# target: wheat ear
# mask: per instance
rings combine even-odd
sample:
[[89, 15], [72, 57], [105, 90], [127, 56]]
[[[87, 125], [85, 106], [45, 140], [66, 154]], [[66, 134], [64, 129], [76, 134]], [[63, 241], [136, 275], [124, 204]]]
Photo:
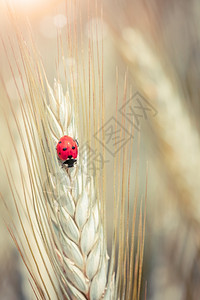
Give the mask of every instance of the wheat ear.
[[[60, 278], [63, 273], [67, 275], [63, 278], [61, 284], [63, 292], [70, 291], [71, 296], [73, 296], [77, 299], [99, 299], [104, 297], [109, 299], [111, 294], [110, 288], [106, 289], [107, 279], [108, 258], [105, 245], [102, 226], [97, 198], [95, 191], [93, 178], [87, 175], [87, 166], [80, 163], [72, 169], [61, 168], [56, 156], [56, 152], [54, 150], [55, 165], [50, 167], [50, 180], [45, 187], [46, 196], [51, 208], [51, 220], [54, 228], [55, 236], [54, 245], [55, 243], [55, 249], [61, 269]], [[66, 134], [77, 138], [72, 106], [70, 102], [69, 93], [64, 97], [61, 85], [55, 80], [54, 93], [48, 84], [48, 89], [50, 97], [50, 105], [46, 104], [48, 125], [51, 138], [57, 142], [60, 136]], [[86, 153], [85, 154], [85, 162], [87, 160]], [[54, 149], [55, 144], [52, 143]]]

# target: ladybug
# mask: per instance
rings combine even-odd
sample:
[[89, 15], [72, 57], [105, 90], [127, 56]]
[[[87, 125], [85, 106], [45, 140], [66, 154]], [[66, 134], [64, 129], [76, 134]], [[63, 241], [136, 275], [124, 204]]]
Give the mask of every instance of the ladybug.
[[59, 159], [70, 168], [70, 167], [74, 167], [74, 164], [78, 161], [76, 160], [78, 153], [78, 145], [79, 147], [77, 140], [74, 140], [72, 137], [65, 135], [64, 136], [59, 139], [61, 140], [59, 140], [56, 148]]

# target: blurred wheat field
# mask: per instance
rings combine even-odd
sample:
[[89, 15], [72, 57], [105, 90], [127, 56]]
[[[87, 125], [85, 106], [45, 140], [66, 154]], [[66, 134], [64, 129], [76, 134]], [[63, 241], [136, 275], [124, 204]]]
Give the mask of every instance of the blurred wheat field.
[[[30, 34], [26, 21], [28, 16], [35, 46], [41, 58], [49, 84], [53, 89], [55, 77], [59, 79], [65, 92], [68, 83], [74, 88], [76, 101], [76, 117], [80, 144], [87, 142], [104, 155], [105, 161], [103, 167], [96, 161], [95, 186], [100, 188], [102, 216], [106, 221], [107, 251], [112, 263], [113, 229], [115, 225], [118, 233], [116, 245], [124, 245], [125, 252], [119, 247], [116, 251], [117, 262], [114, 268], [118, 282], [118, 296], [113, 299], [200, 299], [199, 284], [199, 219], [200, 215], [199, 196], [200, 163], [199, 154], [199, 89], [198, 85], [199, 71], [199, 1], [142, 2], [125, 0], [116, 2], [110, 1], [98, 3], [86, 1], [76, 2], [49, 1], [31, 6], [16, 3], [17, 24], [29, 48], [31, 47]], [[1, 35], [3, 42], [1, 46], [1, 77], [4, 81], [1, 85], [1, 152], [9, 161], [12, 173], [11, 181], [19, 177], [18, 163], [12, 141], [6, 123], [5, 115], [11, 127], [12, 135], [17, 149], [21, 154], [20, 138], [8, 102], [9, 96], [16, 115], [20, 116], [19, 98], [13, 77], [9, 69], [9, 58], [17, 85], [23, 98], [28, 87], [26, 82], [22, 85], [16, 62], [23, 73], [23, 67], [17, 42], [7, 8], [1, 4]], [[2, 199], [1, 209], [0, 294], [0, 299], [27, 299], [35, 297], [28, 281], [28, 275], [12, 242], [3, 220], [5, 211]], [[93, 137], [97, 131], [99, 140], [106, 142], [106, 138], [98, 131], [113, 117], [130, 133], [130, 128], [134, 137], [115, 157]], [[127, 103], [136, 92], [145, 99], [149, 113], [133, 120], [141, 126], [139, 132], [128, 120], [129, 116], [120, 114], [120, 108]], [[2, 164], [1, 193], [7, 204], [14, 220], [18, 219], [12, 199], [11, 191]], [[131, 262], [131, 235], [134, 216], [136, 216], [134, 258]], [[54, 299], [50, 281], [44, 277], [50, 298]], [[148, 176], [146, 219], [145, 226], [145, 195]], [[125, 231], [129, 227], [130, 237], [119, 230], [123, 223]], [[144, 260], [142, 268], [144, 231], [145, 227]], [[138, 261], [137, 253], [138, 240], [141, 253]], [[115, 215], [117, 200], [120, 214]], [[120, 134], [125, 136], [125, 131], [121, 129]], [[134, 291], [129, 293], [130, 285]], [[137, 199], [138, 207], [134, 207]], [[91, 168], [90, 175], [95, 171]], [[31, 241], [31, 231], [28, 233]]]

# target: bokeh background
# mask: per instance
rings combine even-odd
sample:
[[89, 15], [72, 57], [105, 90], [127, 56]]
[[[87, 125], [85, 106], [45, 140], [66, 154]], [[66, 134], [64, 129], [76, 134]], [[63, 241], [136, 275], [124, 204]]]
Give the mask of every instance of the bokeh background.
[[[98, 18], [103, 18], [103, 32], [98, 39], [103, 39], [104, 49], [104, 88], [106, 112], [106, 118], [112, 117], [115, 113], [114, 101], [116, 86], [115, 82], [117, 65], [119, 81], [119, 108], [123, 103], [123, 89], [125, 72], [127, 77], [127, 97], [137, 92], [144, 97], [157, 113], [156, 115], [149, 113], [140, 117], [140, 151], [139, 186], [142, 195], [146, 181], [146, 166], [148, 162], [148, 188], [146, 232], [143, 277], [147, 282], [147, 299], [156, 300], [192, 300], [200, 299], [200, 178], [200, 142], [199, 138], [200, 128], [200, 88], [199, 81], [200, 75], [200, 4], [198, 0], [186, 1], [167, 1], [157, 0], [143, 1], [127, 0], [121, 1], [107, 0], [98, 4], [94, 1], [90, 3], [91, 15], [88, 16], [88, 1], [81, 1], [82, 26], [83, 40], [87, 44], [89, 39], [95, 38], [88, 35], [88, 26], [96, 23]], [[26, 17], [30, 22], [36, 44], [42, 58], [49, 81], [52, 85], [58, 67], [56, 59], [57, 55], [57, 30], [64, 31], [66, 25], [65, 2], [60, 0], [10, 0], [16, 11], [20, 28], [25, 38], [27, 34], [25, 23]], [[2, 212], [0, 223], [0, 299], [29, 299], [27, 286], [21, 261], [4, 224]], [[0, 57], [1, 75], [4, 79], [10, 97], [14, 102], [17, 96], [5, 53], [1, 44], [1, 53]], [[0, 35], [8, 46], [9, 37], [12, 41], [13, 30], [10, 24], [5, 1], [0, 1]], [[3, 110], [1, 110], [1, 151], [7, 153], [10, 161], [13, 165], [13, 176], [16, 162], [12, 160], [12, 150], [9, 146], [8, 132], [4, 123]], [[6, 179], [2, 176], [0, 182], [0, 187], [4, 198], [8, 199], [10, 193]], [[65, 58], [68, 65], [75, 65], [76, 61], [66, 53]], [[108, 184], [107, 196], [109, 200], [112, 196], [112, 186]], [[138, 133], [136, 132], [133, 149], [137, 149]], [[108, 175], [112, 172], [111, 163], [106, 166]], [[2, 91], [0, 102], [4, 102], [5, 96]], [[76, 22], [76, 11], [70, 22]], [[132, 173], [136, 170], [133, 158]], [[108, 211], [112, 210], [108, 203]], [[111, 162], [113, 157], [108, 157]], [[0, 210], [3, 211], [3, 203]]]

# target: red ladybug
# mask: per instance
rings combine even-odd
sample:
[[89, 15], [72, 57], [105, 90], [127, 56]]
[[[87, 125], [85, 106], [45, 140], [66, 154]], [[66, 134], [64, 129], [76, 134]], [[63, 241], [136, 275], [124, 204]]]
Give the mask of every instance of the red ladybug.
[[78, 153], [78, 142], [71, 137], [66, 135], [62, 137], [59, 140], [56, 148], [58, 156], [63, 163], [68, 165], [68, 167], [74, 167], [74, 164], [78, 161], [76, 160]]

